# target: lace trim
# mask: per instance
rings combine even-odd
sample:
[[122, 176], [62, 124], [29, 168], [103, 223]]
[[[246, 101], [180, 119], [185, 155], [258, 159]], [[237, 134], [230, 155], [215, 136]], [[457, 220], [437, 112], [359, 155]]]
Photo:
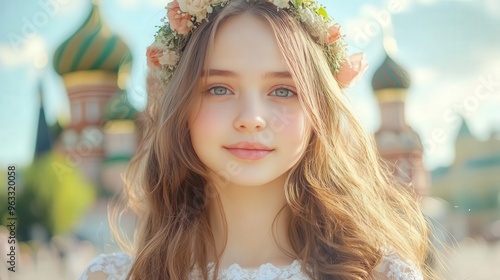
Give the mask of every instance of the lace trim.
[[[233, 264], [227, 268], [220, 270], [217, 280], [223, 280], [227, 279], [236, 280], [249, 280], [253, 279], [268, 280], [310, 280], [301, 270], [301, 260], [295, 260], [290, 265], [284, 266], [275, 266], [270, 263], [266, 263], [255, 269], [246, 269], [237, 264]], [[96, 273], [103, 273], [107, 275], [107, 280], [124, 280], [129, 271], [133, 261], [132, 257], [124, 253], [117, 253], [113, 254], [101, 254], [90, 262], [85, 270], [78, 280], [88, 280], [88, 277]], [[413, 263], [408, 260], [404, 260], [397, 254], [384, 255], [379, 265], [376, 267], [375, 272], [379, 278], [374, 279], [401, 280], [423, 280], [422, 274]], [[199, 268], [195, 268], [189, 275], [189, 279], [201, 279], [201, 272]], [[207, 267], [209, 270], [209, 279], [213, 279], [214, 269], [214, 263], [210, 262]]]
[[106, 280], [124, 280], [128, 273], [132, 264], [132, 257], [127, 254], [123, 253], [114, 253], [112, 254], [102, 254], [93, 259], [88, 265], [86, 269], [83, 273], [78, 280], [88, 280], [88, 276], [99, 272], [104, 273], [108, 276]]
[[385, 276], [389, 279], [394, 280], [423, 280], [423, 276], [420, 271], [412, 262], [408, 260], [403, 260], [398, 254], [392, 253], [394, 254], [384, 255], [380, 264], [376, 267], [376, 271], [377, 271]]
[[[216, 280], [226, 280], [224, 279], [239, 280], [261, 279], [268, 280], [310, 280], [301, 270], [301, 262], [298, 260], [294, 260], [291, 264], [284, 266], [275, 266], [270, 263], [262, 264], [259, 268], [251, 269], [242, 268], [239, 264], [233, 264], [225, 269], [221, 269]], [[202, 276], [200, 271], [198, 268], [191, 271], [189, 278], [192, 279], [198, 279]], [[210, 262], [207, 267], [209, 271], [209, 279], [214, 279], [214, 263]]]

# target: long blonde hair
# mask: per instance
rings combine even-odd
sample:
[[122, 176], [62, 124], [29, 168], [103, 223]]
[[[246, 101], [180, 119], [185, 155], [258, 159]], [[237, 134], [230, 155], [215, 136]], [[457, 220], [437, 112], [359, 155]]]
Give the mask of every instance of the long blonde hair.
[[[374, 268], [380, 261], [383, 253], [381, 249], [390, 247], [419, 267], [427, 277], [433, 278], [424, 261], [429, 252], [428, 231], [427, 224], [410, 190], [397, 184], [379, 158], [372, 138], [367, 134], [348, 108], [345, 98], [327, 64], [320, 46], [316, 44], [304, 27], [284, 11], [265, 1], [250, 3], [244, 0], [235, 0], [196, 29], [192, 34], [182, 56], [176, 71], [168, 84], [160, 84], [154, 92], [149, 92], [149, 101], [144, 116], [143, 136], [140, 145], [125, 174], [125, 190], [123, 198], [138, 218], [140, 225], [134, 238], [135, 246], [125, 248], [134, 255], [134, 261], [128, 276], [134, 279], [187, 279], [189, 272], [198, 265], [207, 280], [207, 251], [215, 248], [215, 242], [209, 225], [207, 203], [215, 191], [208, 179], [207, 169], [198, 158], [191, 144], [188, 123], [189, 114], [199, 99], [193, 90], [200, 80], [218, 28], [229, 17], [249, 13], [267, 22], [273, 29], [279, 46], [299, 91], [299, 99], [313, 130], [308, 146], [300, 162], [292, 168], [285, 189], [287, 204], [292, 214], [289, 226], [289, 235], [294, 257], [310, 268], [305, 272], [313, 279], [370, 279]], [[119, 211], [114, 208], [112, 226], [119, 218]], [[124, 246], [128, 245], [115, 230], [115, 238]], [[216, 274], [220, 265], [216, 262]]]

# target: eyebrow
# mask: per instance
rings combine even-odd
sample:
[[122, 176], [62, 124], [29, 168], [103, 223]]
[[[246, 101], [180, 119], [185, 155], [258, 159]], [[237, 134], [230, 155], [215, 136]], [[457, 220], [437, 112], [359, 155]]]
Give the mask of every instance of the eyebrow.
[[[235, 78], [240, 76], [240, 75], [234, 72], [226, 70], [210, 69], [208, 71], [208, 77], [214, 77], [212, 76], [231, 78]], [[264, 79], [272, 79], [283, 78], [292, 79], [292, 77], [289, 71], [282, 71], [280, 72], [266, 72], [263, 76]], [[205, 71], [203, 71], [201, 76], [205, 76]]]

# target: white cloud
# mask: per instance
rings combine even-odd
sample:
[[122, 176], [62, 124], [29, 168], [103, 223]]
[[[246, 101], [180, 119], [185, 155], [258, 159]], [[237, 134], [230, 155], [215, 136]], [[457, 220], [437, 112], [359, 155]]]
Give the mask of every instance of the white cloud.
[[435, 4], [441, 0], [416, 0], [416, 2], [418, 2], [420, 4], [426, 5], [430, 5]]
[[393, 10], [388, 7], [379, 7], [369, 4], [364, 4], [360, 9], [361, 18], [362, 17], [366, 19], [373, 20], [374, 20], [380, 24], [380, 25], [386, 27], [384, 26], [392, 25], [392, 14]]
[[38, 68], [44, 68], [47, 62], [47, 50], [46, 45], [43, 39], [39, 35], [31, 38], [27, 39], [17, 46], [5, 44], [0, 45], [0, 63], [7, 67], [15, 67], [26, 64], [31, 64]]
[[485, 54], [484, 59], [481, 64], [484, 65], [482, 71], [481, 71], [483, 75], [491, 75], [496, 76], [497, 80], [500, 79], [500, 53], [496, 52], [498, 53], [490, 53], [490, 55]]
[[146, 3], [149, 7], [158, 8], [160, 9], [165, 7], [167, 3], [166, 1], [162, 0], [149, 0], [145, 1], [137, 0], [116, 0], [117, 5], [122, 8], [125, 9], [130, 10], [134, 9], [143, 4]]
[[135, 8], [139, 5], [140, 1], [136, 0], [117, 0], [117, 2], [118, 6], [124, 9], [131, 9]]
[[363, 4], [359, 10], [360, 10], [360, 15], [363, 17], [369, 18], [375, 11], [379, 10], [379, 7], [376, 6], [371, 4]]
[[166, 2], [163, 0], [148, 0], [147, 2], [151, 7], [164, 8], [166, 6]]
[[[492, 51], [489, 56], [488, 53], [485, 53], [484, 58], [480, 63], [482, 66], [480, 70], [473, 76], [474, 82], [472, 95], [476, 95], [481, 101], [481, 105], [485, 106], [489, 106], [493, 107], [500, 108], [500, 55]], [[491, 112], [495, 112], [496, 114], [500, 115], [500, 111], [496, 110], [497, 111], [491, 110]]]
[[413, 80], [415, 84], [424, 84], [429, 83], [434, 81], [438, 78], [438, 74], [435, 69], [427, 68], [418, 68], [414, 70], [413, 69], [411, 74]]
[[485, 0], [483, 1], [483, 5], [485, 12], [486, 12], [493, 16], [499, 16], [500, 14], [500, 1], [496, 0]]
[[386, 0], [385, 3], [386, 7], [385, 7], [390, 13], [395, 14], [402, 13], [409, 10], [411, 7], [413, 3], [413, 0]]
[[[464, 105], [466, 97], [474, 93], [474, 81], [448, 80], [446, 82], [442, 82], [432, 89], [425, 87], [419, 92], [412, 92], [409, 97], [408, 103], [411, 105], [407, 107], [409, 121], [414, 123], [425, 124], [428, 129], [437, 126], [442, 126], [444, 124], [457, 126], [456, 115], [464, 115], [464, 117], [471, 117], [477, 111], [476, 107], [472, 107], [468, 105]], [[422, 92], [422, 90], [428, 91], [430, 90], [433, 92]]]
[[[408, 103], [406, 107], [407, 111], [407, 121], [419, 134], [425, 150], [424, 159], [424, 163], [427, 168], [432, 169], [444, 165], [450, 164], [453, 160], [454, 146], [456, 131], [460, 125], [460, 115], [464, 109], [461, 103], [461, 98], [467, 93], [471, 83], [458, 80], [456, 81], [444, 81], [433, 89], [431, 93], [427, 92], [419, 94], [421, 96], [416, 96], [416, 92], [412, 92], [409, 97]], [[470, 111], [470, 115], [464, 117], [470, 118], [474, 112]], [[428, 91], [428, 86], [422, 89]], [[423, 94], [427, 98], [420, 98]]]
[[[52, 16], [64, 16], [69, 15], [73, 13], [78, 10], [80, 10], [87, 5], [86, 1], [72, 1], [64, 0], [66, 1], [58, 0], [53, 0], [51, 1], [39, 1], [38, 4], [44, 11], [49, 12], [49, 10], [53, 10], [51, 11], [56, 13]], [[50, 12], [49, 15], [53, 15]]]

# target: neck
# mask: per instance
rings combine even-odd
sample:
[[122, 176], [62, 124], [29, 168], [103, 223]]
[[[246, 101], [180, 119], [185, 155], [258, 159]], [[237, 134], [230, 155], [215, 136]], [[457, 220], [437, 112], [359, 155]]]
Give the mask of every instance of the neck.
[[[286, 205], [284, 186], [286, 176], [281, 176], [284, 177], [260, 186], [247, 186], [227, 185], [222, 188], [217, 187], [221, 204], [217, 204], [217, 197], [211, 200], [209, 208], [209, 219], [215, 239], [216, 248], [219, 253], [222, 248], [224, 241], [225, 228], [220, 213], [224, 213], [227, 224], [227, 241], [221, 261], [221, 267], [226, 267], [234, 263], [238, 264], [243, 267], [257, 267], [264, 263], [272, 263], [276, 265], [287, 265], [293, 260], [280, 250], [273, 238], [273, 232], [280, 246], [288, 252], [293, 252], [288, 239], [289, 209]], [[284, 207], [272, 228], [273, 221], [283, 207]]]

